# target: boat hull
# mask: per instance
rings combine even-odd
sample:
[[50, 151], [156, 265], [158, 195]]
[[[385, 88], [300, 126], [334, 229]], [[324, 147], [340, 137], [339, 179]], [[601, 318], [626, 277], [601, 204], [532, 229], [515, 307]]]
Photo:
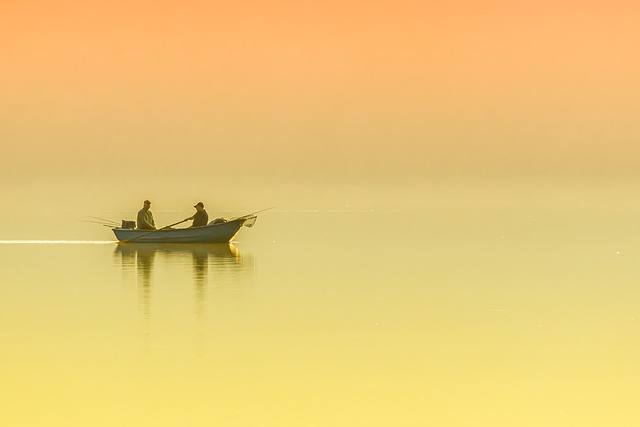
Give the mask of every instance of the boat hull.
[[115, 228], [112, 229], [117, 239], [123, 243], [227, 243], [231, 241], [238, 232], [245, 222], [244, 218], [223, 223], [211, 224], [205, 226], [176, 229], [144, 230]]

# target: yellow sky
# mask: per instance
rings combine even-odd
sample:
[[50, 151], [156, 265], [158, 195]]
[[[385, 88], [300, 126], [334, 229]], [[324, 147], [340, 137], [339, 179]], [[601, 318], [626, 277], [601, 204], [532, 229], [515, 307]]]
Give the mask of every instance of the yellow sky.
[[248, 175], [301, 179], [343, 176], [364, 181], [395, 178], [534, 177], [635, 177], [639, 129], [636, 118], [640, 61], [637, 56], [640, 10], [634, 3], [465, 1], [447, 2], [390, 1], [252, 2], [165, 1], [157, 2], [0, 1], [0, 133], [3, 149], [3, 175], [10, 177], [107, 177], [133, 168], [181, 176], [194, 170], [216, 170], [230, 177], [239, 166]]

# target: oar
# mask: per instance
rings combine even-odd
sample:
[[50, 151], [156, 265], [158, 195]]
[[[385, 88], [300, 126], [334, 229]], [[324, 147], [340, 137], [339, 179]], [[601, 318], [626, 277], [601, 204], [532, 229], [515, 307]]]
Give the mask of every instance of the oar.
[[189, 219], [185, 219], [183, 220], [173, 224], [168, 225], [162, 228], [154, 230], [152, 230], [147, 233], [142, 234], [134, 238], [127, 240], [121, 242], [123, 243], [129, 243], [136, 240], [140, 238], [148, 235], [152, 233], [170, 228], [174, 226], [185, 222]]

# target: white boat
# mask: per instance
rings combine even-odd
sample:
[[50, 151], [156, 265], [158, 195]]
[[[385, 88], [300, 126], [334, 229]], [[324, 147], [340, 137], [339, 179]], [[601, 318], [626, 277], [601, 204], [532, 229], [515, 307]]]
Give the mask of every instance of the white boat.
[[256, 215], [249, 215], [242, 217], [230, 220], [226, 222], [217, 222], [213, 221], [204, 226], [175, 229], [166, 227], [158, 230], [145, 230], [116, 227], [112, 229], [117, 239], [122, 243], [227, 243], [231, 241], [243, 226], [251, 227], [255, 223]]

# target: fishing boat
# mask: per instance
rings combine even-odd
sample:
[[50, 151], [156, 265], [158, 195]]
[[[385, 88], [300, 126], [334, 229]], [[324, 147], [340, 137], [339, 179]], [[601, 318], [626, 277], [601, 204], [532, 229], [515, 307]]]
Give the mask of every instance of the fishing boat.
[[215, 220], [204, 226], [184, 228], [170, 228], [170, 226], [156, 230], [145, 230], [121, 227], [114, 227], [112, 229], [117, 239], [122, 243], [227, 243], [232, 240], [243, 226], [252, 227], [256, 220], [257, 216], [252, 214], [223, 222], [219, 222]]

